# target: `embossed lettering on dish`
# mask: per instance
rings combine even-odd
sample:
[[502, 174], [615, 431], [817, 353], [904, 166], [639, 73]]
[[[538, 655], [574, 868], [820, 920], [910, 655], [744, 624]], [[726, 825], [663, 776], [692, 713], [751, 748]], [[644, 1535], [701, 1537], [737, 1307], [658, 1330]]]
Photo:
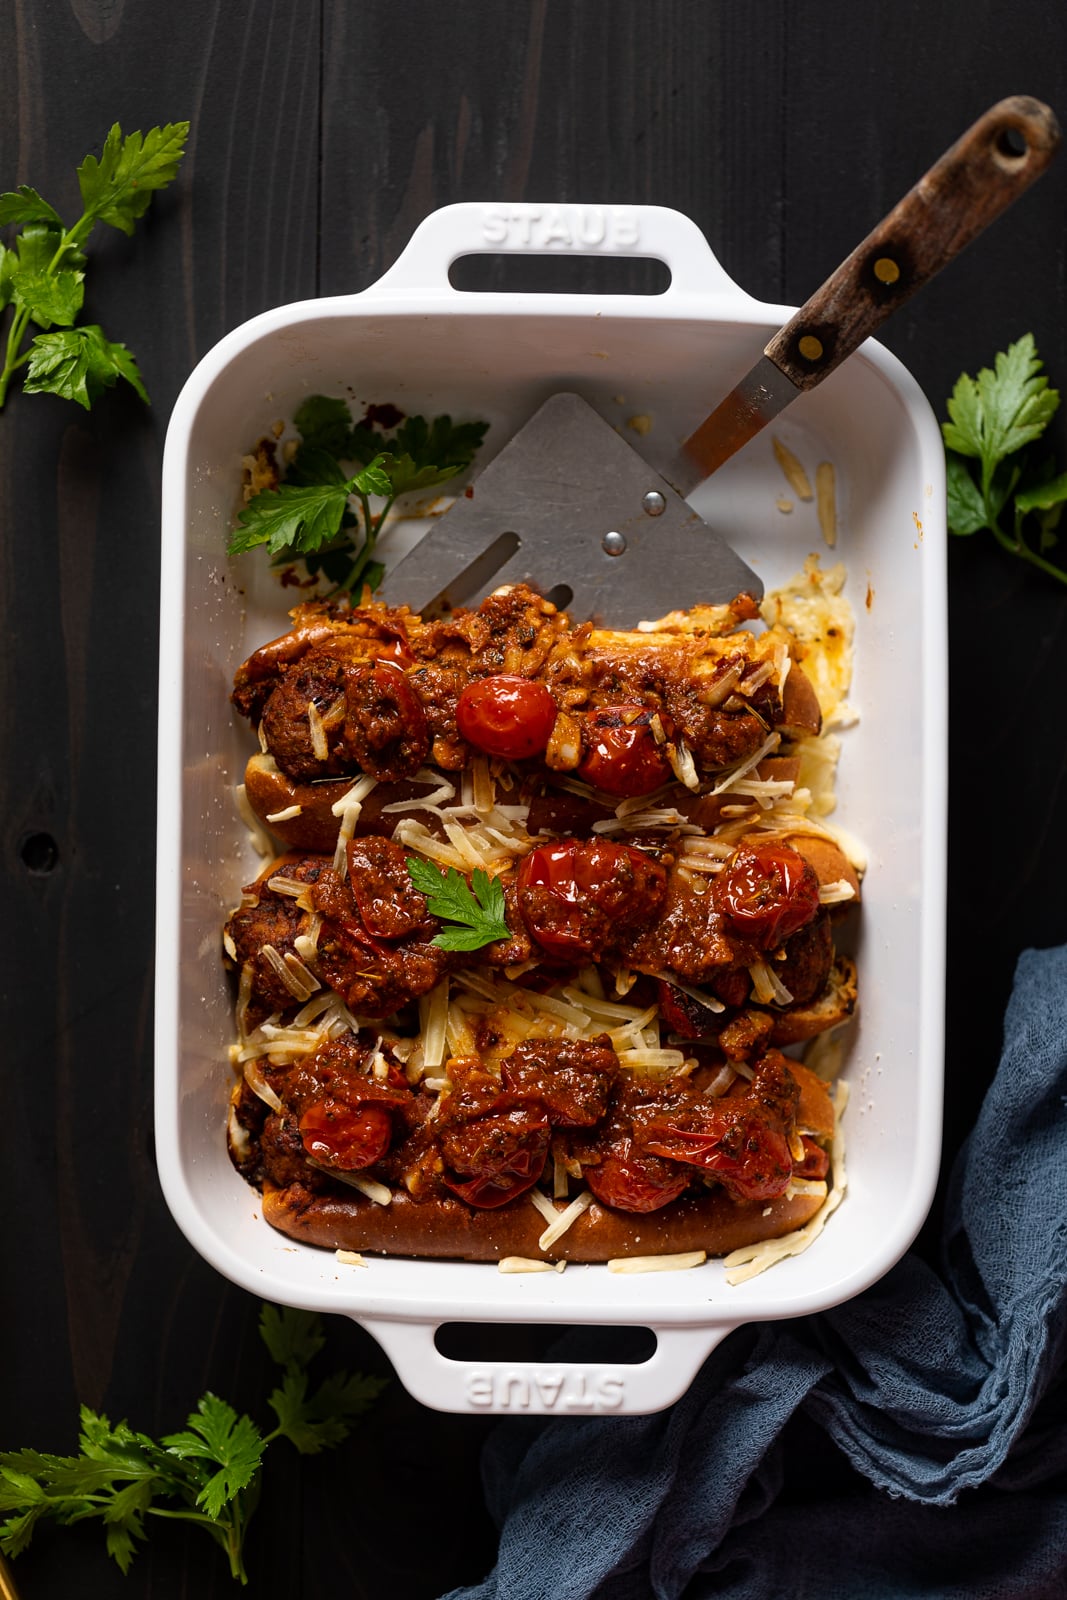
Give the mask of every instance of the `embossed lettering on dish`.
[[609, 251], [632, 248], [640, 243], [640, 224], [634, 208], [616, 206], [544, 205], [515, 204], [485, 206], [482, 211], [482, 235], [484, 244], [506, 248], [572, 249], [583, 250], [603, 248]]
[[464, 1386], [469, 1405], [501, 1411], [511, 1410], [581, 1414], [618, 1410], [624, 1401], [624, 1376], [615, 1369], [586, 1368], [581, 1370], [501, 1366], [497, 1368], [473, 1369], [465, 1375]]

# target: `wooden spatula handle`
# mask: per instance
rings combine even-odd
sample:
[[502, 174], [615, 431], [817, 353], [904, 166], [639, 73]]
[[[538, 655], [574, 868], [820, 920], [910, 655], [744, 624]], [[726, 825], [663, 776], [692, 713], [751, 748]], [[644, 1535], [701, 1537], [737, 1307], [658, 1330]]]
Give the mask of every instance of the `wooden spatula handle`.
[[799, 390], [814, 387], [883, 323], [897, 307], [950, 262], [1045, 171], [1061, 140], [1057, 119], [1049, 107], [1031, 97], [1017, 95], [996, 103], [960, 137], [768, 344], [765, 353]]

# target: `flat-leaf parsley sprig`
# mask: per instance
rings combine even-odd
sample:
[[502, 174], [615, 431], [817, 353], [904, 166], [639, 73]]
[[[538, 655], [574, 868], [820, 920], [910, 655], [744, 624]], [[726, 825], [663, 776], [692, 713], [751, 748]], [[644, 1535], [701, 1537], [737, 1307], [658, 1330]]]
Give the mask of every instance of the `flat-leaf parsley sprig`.
[[430, 913], [456, 925], [444, 929], [431, 942], [439, 948], [454, 951], [471, 951], [502, 939], [510, 939], [512, 935], [505, 918], [506, 905], [503, 889], [498, 879], [490, 879], [483, 869], [475, 869], [470, 883], [452, 866], [444, 874], [433, 864], [417, 857], [407, 857], [406, 862], [414, 887], [425, 895]]
[[[154, 192], [165, 187], [175, 178], [190, 128], [186, 121], [124, 136], [116, 122], [108, 134], [99, 158], [89, 154], [77, 170], [83, 213], [68, 230], [55, 208], [28, 184], [0, 195], [0, 226], [18, 225], [13, 245], [0, 245], [0, 315], [11, 310], [0, 373], [0, 409], [4, 404], [12, 377], [24, 368], [23, 388], [27, 393], [52, 392], [88, 408], [103, 390], [122, 378], [147, 402], [148, 398], [134, 357], [125, 345], [109, 340], [97, 324], [74, 326], [83, 306], [86, 259], [84, 248], [98, 223], [133, 234], [135, 222], [145, 214]], [[41, 330], [24, 343], [31, 326]]]
[[1003, 548], [1066, 584], [1067, 571], [1048, 557], [1057, 542], [1057, 529], [1067, 498], [1067, 473], [1056, 473], [1052, 458], [1034, 449], [1060, 404], [1059, 391], [1050, 388], [1030, 333], [995, 356], [994, 369], [982, 368], [976, 378], [962, 373], [947, 404], [950, 421], [941, 424], [946, 448], [949, 532], [967, 536], [984, 529], [991, 531]]
[[0, 1551], [15, 1557], [27, 1547], [38, 1524], [47, 1520], [66, 1525], [96, 1517], [104, 1523], [107, 1549], [124, 1573], [128, 1571], [149, 1515], [201, 1526], [226, 1552], [232, 1576], [245, 1585], [244, 1546], [250, 1518], [258, 1502], [263, 1458], [269, 1445], [286, 1437], [301, 1454], [312, 1454], [339, 1444], [349, 1434], [351, 1422], [371, 1405], [388, 1380], [336, 1372], [312, 1390], [307, 1367], [326, 1342], [321, 1320], [316, 1314], [263, 1304], [259, 1329], [273, 1359], [282, 1369], [282, 1382], [268, 1397], [278, 1425], [266, 1432], [213, 1393], [204, 1394], [180, 1431], [157, 1440], [82, 1406], [78, 1455], [58, 1456], [27, 1449], [0, 1454], [0, 1512], [10, 1513], [0, 1528]]
[[332, 594], [358, 594], [365, 585], [376, 589], [385, 570], [374, 555], [377, 540], [398, 496], [442, 484], [469, 467], [489, 425], [481, 422], [454, 423], [449, 416], [403, 418], [393, 432], [381, 431], [367, 419], [355, 424], [347, 403], [341, 398], [316, 395], [304, 401], [293, 417], [300, 439], [282, 483], [254, 494], [240, 512], [228, 552], [235, 555], [265, 544], [277, 566], [301, 559], [313, 578], [321, 572], [333, 585]]

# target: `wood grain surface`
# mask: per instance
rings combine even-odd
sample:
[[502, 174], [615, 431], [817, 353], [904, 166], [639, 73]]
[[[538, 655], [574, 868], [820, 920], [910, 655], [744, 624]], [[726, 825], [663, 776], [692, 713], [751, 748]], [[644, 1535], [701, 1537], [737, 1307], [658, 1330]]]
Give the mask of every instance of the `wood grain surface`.
[[[183, 0], [0, 0], [0, 189], [31, 182], [70, 218], [77, 214], [76, 166], [116, 119], [126, 130], [189, 117], [193, 135], [179, 184], [158, 198], [135, 235], [93, 238], [86, 315], [138, 354], [153, 408], [116, 390], [86, 414], [69, 402], [15, 391], [0, 418], [0, 884], [3, 896], [2, 1172], [9, 1217], [0, 1336], [0, 1448], [73, 1449], [79, 1401], [156, 1433], [174, 1428], [207, 1386], [259, 1414], [273, 1377], [256, 1335], [257, 1304], [198, 1259], [170, 1219], [157, 1186], [150, 1125], [159, 464], [168, 411], [193, 364], [230, 328], [276, 303], [365, 287], [390, 263], [428, 210], [459, 199], [662, 203], [692, 216], [738, 282], [759, 298], [798, 305], [944, 148], [987, 105], [1009, 93], [1033, 94], [1067, 115], [1067, 9], [1052, 0], [865, 1], [589, 0]], [[996, 1063], [1002, 1013], [1018, 951], [1067, 938], [1063, 837], [1067, 828], [1067, 593], [977, 537], [950, 548], [951, 784], [946, 1160], [959, 1148]], [[493, 1561], [494, 1535], [478, 1481], [478, 1451], [487, 1423], [426, 1412], [395, 1384], [348, 1447], [324, 1457], [273, 1463], [249, 1551], [252, 1595], [421, 1598], [479, 1578]], [[885, 329], [883, 339], [917, 376], [940, 413], [954, 380], [1030, 329], [1055, 381], [1067, 389], [1067, 163], [1052, 173]], [[42, 1534], [14, 1570], [23, 1597], [212, 1597], [233, 1591], [220, 1554], [208, 1540], [161, 1523], [123, 1581], [93, 1526]], [[341, 1321], [328, 1330], [335, 1362], [386, 1373], [387, 1361], [361, 1330]], [[849, 1474], [824, 1461], [824, 1480], [848, 1503]], [[921, 1246], [935, 1259], [937, 1207]], [[792, 1454], [818, 1449], [803, 1432]]]

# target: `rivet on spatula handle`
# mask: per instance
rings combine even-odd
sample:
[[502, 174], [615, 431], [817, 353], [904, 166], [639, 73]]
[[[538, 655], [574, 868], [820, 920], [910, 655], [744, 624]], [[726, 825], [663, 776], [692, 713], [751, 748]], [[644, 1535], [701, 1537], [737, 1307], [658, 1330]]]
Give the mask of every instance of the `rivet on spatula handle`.
[[715, 470], [788, 405], [797, 393], [812, 389], [885, 322], [897, 308], [951, 261], [1045, 171], [1060, 144], [1060, 129], [1052, 109], [1030, 97], [1016, 95], [993, 105], [930, 169], [766, 346], [763, 359], [685, 442], [677, 466], [669, 476], [684, 491]]
[[765, 353], [799, 390], [812, 388], [890, 316], [894, 310], [960, 254], [971, 241], [995, 220], [1045, 171], [1060, 143], [1060, 127], [1051, 109], [1035, 99], [1016, 95], [994, 105], [955, 142], [765, 348]]

